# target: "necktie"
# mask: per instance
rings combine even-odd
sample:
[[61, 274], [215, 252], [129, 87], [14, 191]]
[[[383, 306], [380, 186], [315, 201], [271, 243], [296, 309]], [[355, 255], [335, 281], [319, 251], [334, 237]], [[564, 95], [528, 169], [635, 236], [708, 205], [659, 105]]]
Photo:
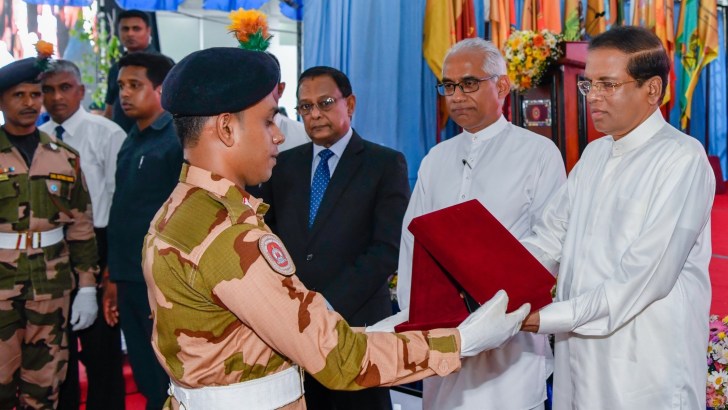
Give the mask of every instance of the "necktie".
[[63, 135], [65, 131], [63, 127], [60, 125], [59, 125], [55, 127], [56, 138], [62, 141], [63, 139]]
[[334, 155], [332, 151], [328, 149], [324, 149], [317, 155], [320, 157], [320, 161], [315, 170], [313, 180], [311, 187], [310, 206], [310, 210], [308, 226], [311, 228], [314, 222], [316, 215], [325, 192], [330, 179], [330, 173], [328, 163], [329, 158]]

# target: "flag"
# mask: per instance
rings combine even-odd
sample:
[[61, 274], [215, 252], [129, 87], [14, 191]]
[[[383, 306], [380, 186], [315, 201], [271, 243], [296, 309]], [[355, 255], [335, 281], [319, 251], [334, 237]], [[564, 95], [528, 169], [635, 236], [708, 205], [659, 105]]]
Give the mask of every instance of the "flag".
[[[674, 61], [675, 47], [675, 39], [673, 18], [674, 0], [637, 0], [634, 4], [633, 14], [631, 19], [632, 25], [644, 27], [650, 30], [659, 38], [671, 61]], [[663, 105], [670, 102], [672, 98], [675, 77], [674, 70], [671, 70], [665, 94], [662, 103]], [[665, 108], [669, 111], [669, 106]]]
[[581, 0], [565, 0], [564, 7], [564, 28], [563, 32], [565, 41], [578, 41], [581, 37], [580, 29], [581, 15]]
[[511, 32], [511, 13], [515, 10], [510, 8], [510, 1], [504, 0], [492, 0], [490, 9], [491, 31], [491, 40], [501, 51]]
[[587, 0], [587, 9], [585, 26], [586, 32], [589, 36], [593, 37], [605, 31], [606, 31], [606, 19], [605, 17], [606, 13], [604, 5], [604, 0]]
[[713, 0], [684, 0], [681, 6], [677, 37], [677, 53], [681, 61], [681, 66], [678, 73], [681, 83], [680, 95], [681, 127], [686, 130], [691, 114], [692, 96], [703, 68], [718, 56], [718, 39], [717, 2]]
[[538, 31], [546, 29], [555, 33], [561, 33], [562, 29], [559, 0], [525, 0], [523, 7], [523, 11], [521, 29], [526, 30]]
[[427, 0], [426, 6], [424, 26], [423, 55], [433, 73], [440, 81], [442, 77], [442, 67], [445, 56], [450, 47], [460, 40], [476, 36], [476, 30], [473, 0]]

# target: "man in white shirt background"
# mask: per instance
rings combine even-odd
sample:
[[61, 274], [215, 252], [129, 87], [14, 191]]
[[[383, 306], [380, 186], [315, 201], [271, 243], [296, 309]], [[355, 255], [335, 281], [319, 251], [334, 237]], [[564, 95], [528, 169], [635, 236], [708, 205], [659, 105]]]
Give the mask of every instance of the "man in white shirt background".
[[[409, 308], [414, 237], [407, 228], [412, 218], [476, 198], [518, 239], [530, 234], [547, 201], [566, 180], [564, 166], [559, 150], [549, 139], [511, 124], [502, 116], [502, 106], [510, 88], [505, 62], [498, 49], [490, 42], [477, 38], [462, 40], [450, 49], [444, 60], [442, 83], [438, 85], [438, 92], [445, 97], [450, 117], [465, 130], [460, 134], [433, 147], [421, 163], [416, 184], [403, 222], [399, 261], [397, 294], [400, 307], [404, 311]], [[464, 360], [461, 371], [442, 378], [429, 378], [424, 381], [423, 402], [424, 409], [460, 409], [525, 410], [543, 408], [546, 397], [546, 380], [551, 373], [552, 361], [551, 351], [545, 335], [520, 333], [501, 347]]]
[[641, 27], [615, 27], [591, 40], [588, 50], [584, 80], [577, 84], [586, 97], [595, 128], [606, 135], [588, 145], [566, 183], [550, 201], [534, 231], [523, 243], [546, 266], [558, 274], [556, 302], [529, 316], [522, 330], [555, 335], [554, 409], [696, 409], [705, 407], [706, 353], [711, 292], [708, 267], [711, 256], [710, 215], [716, 182], [702, 144], [666, 123], [659, 109], [669, 77], [670, 60], [657, 36]]
[[[285, 137], [285, 141], [278, 146], [278, 151], [282, 152], [306, 143], [311, 141], [305, 130], [304, 124], [288, 117], [279, 111], [274, 117], [274, 121], [276, 125], [281, 131]], [[273, 91], [273, 98], [278, 105], [278, 103], [286, 88], [286, 83], [281, 81]], [[268, 53], [278, 65], [280, 69], [280, 62], [272, 53]], [[259, 193], [257, 190], [255, 194]]]
[[[87, 183], [92, 202], [94, 226], [98, 246], [100, 270], [105, 272], [107, 251], [106, 230], [114, 188], [117, 154], [126, 136], [122, 128], [104, 117], [88, 113], [81, 105], [85, 92], [78, 67], [68, 60], [55, 60], [42, 79], [43, 103], [52, 120], [40, 126], [40, 130], [63, 141], [78, 151], [81, 159], [81, 167]], [[88, 377], [88, 388], [87, 409], [123, 409], [125, 393], [122, 366], [121, 340], [119, 327], [109, 327], [100, 314], [92, 326], [79, 332], [70, 331], [68, 376], [61, 388], [59, 408], [78, 408], [79, 400], [78, 361], [80, 357], [86, 368]], [[81, 340], [82, 350], [79, 356], [76, 337]], [[98, 292], [99, 303], [103, 294]]]

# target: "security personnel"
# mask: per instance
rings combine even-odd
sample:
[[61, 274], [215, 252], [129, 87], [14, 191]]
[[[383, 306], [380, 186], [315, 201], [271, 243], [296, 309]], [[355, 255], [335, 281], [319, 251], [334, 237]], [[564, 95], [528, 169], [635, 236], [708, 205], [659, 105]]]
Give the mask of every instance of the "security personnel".
[[0, 69], [0, 106], [6, 122], [0, 129], [0, 358], [0, 409], [23, 408], [55, 408], [60, 384], [65, 377], [68, 354], [67, 333], [70, 293], [78, 284], [80, 288], [73, 305], [73, 314], [70, 323], [75, 331], [91, 326], [97, 315], [96, 293], [97, 255], [90, 199], [79, 164], [78, 154], [68, 146], [36, 128], [35, 124], [42, 104], [41, 87], [38, 78], [47, 62], [42, 58], [27, 58], [10, 64]]
[[264, 223], [263, 216], [268, 207], [242, 189], [269, 179], [279, 146], [285, 138], [275, 124], [276, 104], [273, 93], [281, 75], [276, 63], [265, 53], [234, 48], [213, 48], [192, 53], [173, 68], [163, 84], [162, 105], [172, 114], [188, 163], [183, 166], [179, 184], [152, 221], [143, 249], [143, 265], [154, 321], [152, 343], [159, 360], [171, 378], [172, 407], [188, 409], [305, 409], [301, 373], [304, 369], [326, 387], [341, 390], [358, 390], [374, 386], [406, 383], [434, 375], [445, 375], [460, 369], [461, 358], [498, 346], [518, 331], [528, 305], [506, 316], [507, 295], [501, 291], [456, 329], [438, 329], [397, 334], [351, 328], [339, 314], [328, 310], [323, 296], [306, 288], [295, 275], [296, 268], [283, 244]]

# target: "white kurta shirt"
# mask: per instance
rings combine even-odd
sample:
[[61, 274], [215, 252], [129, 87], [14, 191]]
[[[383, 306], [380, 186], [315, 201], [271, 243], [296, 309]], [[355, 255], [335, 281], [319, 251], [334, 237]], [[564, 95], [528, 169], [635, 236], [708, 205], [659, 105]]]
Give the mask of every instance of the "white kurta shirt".
[[633, 131], [617, 141], [608, 136], [590, 143], [566, 183], [550, 202], [534, 235], [522, 241], [544, 264], [553, 269], [558, 266], [557, 302], [542, 309], [540, 333], [556, 333], [554, 384], [554, 409], [704, 409], [707, 370], [706, 357], [709, 307], [711, 296], [708, 267], [711, 256], [710, 215], [715, 187], [714, 177], [704, 149], [698, 141], [680, 132], [665, 122], [657, 109], [654, 114]]
[[[78, 151], [81, 159], [81, 168], [87, 183], [92, 203], [94, 226], [98, 228], [102, 228], [107, 226], [112, 199], [115, 188], [115, 177], [117, 156], [123, 142], [127, 135], [122, 128], [112, 121], [107, 119], [102, 116], [89, 113], [81, 107], [62, 124], [64, 130], [63, 141]], [[55, 129], [59, 124], [51, 120], [39, 127], [45, 133], [55, 136]]]
[[[397, 295], [401, 309], [409, 307], [412, 272], [413, 236], [406, 227], [414, 217], [472, 199], [477, 199], [518, 239], [530, 234], [548, 199], [566, 181], [564, 166], [560, 153], [554, 144], [546, 138], [513, 125], [501, 117], [497, 122], [475, 134], [465, 132], [432, 148], [421, 164], [416, 185], [404, 218], [399, 262]], [[425, 409], [478, 409], [487, 410], [530, 409], [540, 405], [546, 398], [545, 381], [551, 372], [551, 352], [545, 336], [520, 333], [503, 347], [463, 360], [461, 371], [443, 378], [430, 378], [424, 381], [423, 405]]]
[[291, 119], [279, 113], [274, 116], [274, 121], [285, 137], [285, 141], [278, 147], [279, 152], [281, 152], [295, 147], [311, 141], [310, 140], [303, 124], [297, 121]]

